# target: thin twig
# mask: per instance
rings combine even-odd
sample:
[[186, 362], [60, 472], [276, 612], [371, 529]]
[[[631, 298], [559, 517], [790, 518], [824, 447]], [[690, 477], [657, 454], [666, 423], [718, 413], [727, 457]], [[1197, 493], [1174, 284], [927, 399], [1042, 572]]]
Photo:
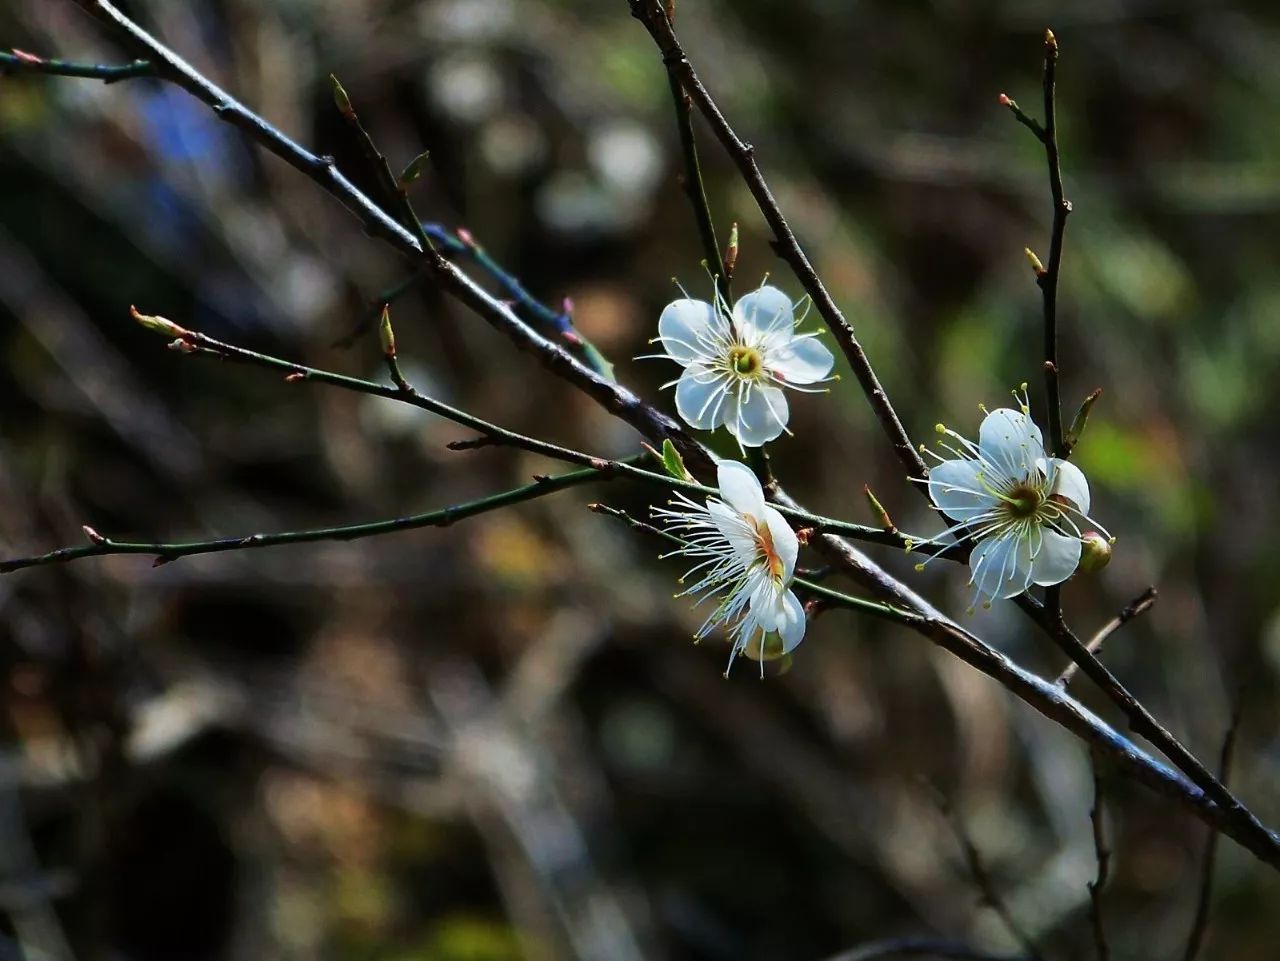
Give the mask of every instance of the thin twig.
[[663, 6], [658, 0], [628, 0], [632, 15], [644, 25], [660, 50], [667, 70], [678, 76], [683, 89], [704, 117], [738, 169], [774, 235], [773, 249], [791, 268], [840, 346], [875, 414], [909, 477], [919, 480], [927, 476], [927, 467], [909, 437], [853, 331], [813, 267], [777, 203], [755, 160], [754, 148], [742, 140], [730, 125], [700, 80], [679, 41]]
[[158, 73], [151, 61], [140, 59], [124, 65], [112, 65], [75, 62], [42, 57], [15, 49], [10, 52], [0, 52], [0, 76], [22, 73], [52, 75], [100, 80], [109, 84], [132, 78], [154, 76]]
[[611, 467], [615, 463], [637, 464], [649, 455], [641, 454], [599, 468], [587, 468], [551, 477], [540, 477], [532, 483], [511, 490], [429, 512], [371, 522], [322, 528], [271, 533], [256, 533], [199, 541], [175, 542], [130, 542], [105, 537], [92, 528], [84, 529], [91, 542], [85, 546], [63, 548], [40, 555], [0, 561], [0, 575], [31, 567], [67, 562], [81, 558], [131, 554], [152, 555], [156, 566], [194, 555], [256, 549], [276, 546], [327, 541], [350, 541], [429, 527], [445, 527], [464, 519], [538, 498], [564, 489], [619, 476]]
[[566, 299], [558, 311], [532, 295], [518, 278], [499, 264], [469, 231], [462, 228], [452, 231], [436, 223], [422, 223], [423, 228], [441, 253], [454, 258], [465, 258], [496, 283], [517, 314], [545, 336], [561, 341], [595, 371], [610, 380], [614, 380], [614, 368], [600, 350], [578, 330], [574, 323], [571, 300]]
[[1045, 147], [1053, 209], [1049, 258], [1045, 272], [1037, 279], [1043, 294], [1044, 333], [1044, 370], [1051, 449], [1056, 457], [1065, 458], [1071, 454], [1064, 440], [1060, 398], [1057, 323], [1057, 297], [1067, 216], [1072, 212], [1072, 204], [1065, 198], [1062, 179], [1056, 117], [1056, 65], [1058, 58], [1058, 43], [1052, 31], [1046, 29], [1043, 86], [1045, 120], [1042, 141]]
[[877, 961], [884, 958], [903, 957], [928, 957], [948, 959], [955, 961], [1030, 961], [1026, 955], [1014, 955], [982, 951], [961, 942], [927, 938], [901, 937], [866, 943], [829, 957], [824, 961]]
[[[1152, 585], [1145, 590], [1098, 630], [1085, 646], [1087, 651], [1096, 656], [1100, 653], [1105, 642], [1126, 623], [1151, 608], [1157, 600], [1158, 592]], [[1064, 687], [1068, 686], [1079, 670], [1079, 665], [1071, 661], [1058, 677], [1055, 683]]]
[[389, 208], [398, 211], [397, 221], [411, 231], [420, 246], [426, 251], [434, 253], [431, 240], [425, 232], [408, 196], [407, 191], [393, 172], [387, 159], [378, 148], [361, 121], [345, 90], [336, 77], [331, 75], [335, 102], [339, 113], [346, 123]]
[[[1211, 908], [1215, 858], [1218, 839], [1217, 832], [1208, 832], [1201, 868], [1201, 877], [1196, 910], [1182, 961], [1195, 961], [1207, 932]], [[1224, 786], [1229, 780], [1234, 750], [1243, 708], [1243, 697], [1241, 693], [1237, 699], [1221, 749], [1218, 776]]]
[[1104, 927], [1102, 909], [1102, 894], [1109, 877], [1109, 869], [1111, 853], [1106, 844], [1104, 829], [1103, 799], [1101, 781], [1099, 773], [1099, 760], [1095, 752], [1090, 751], [1093, 786], [1093, 799], [1090, 816], [1096, 865], [1095, 879], [1087, 885], [1090, 897], [1090, 914], [1097, 961], [1109, 961], [1110, 954]]
[[343, 349], [349, 348], [362, 335], [376, 327], [383, 309], [393, 304], [423, 281], [425, 276], [420, 270], [386, 287], [367, 302], [358, 320], [347, 333], [332, 342], [331, 347]]
[[935, 791], [935, 798], [943, 815], [949, 824], [962, 851], [968, 871], [981, 896], [982, 902], [994, 912], [1021, 947], [1026, 956], [1034, 961], [1044, 961], [1032, 938], [1015, 919], [996, 886], [986, 866], [976, 845], [969, 836], [962, 823], [959, 816], [942, 793]]
[[1051, 30], [1045, 30], [1044, 39], [1043, 97], [1045, 118], [1043, 126], [1024, 112], [1013, 99], [1002, 93], [999, 101], [1009, 109], [1017, 121], [1029, 129], [1045, 149], [1053, 211], [1048, 263], [1045, 267], [1028, 251], [1035, 268], [1036, 281], [1042, 292], [1043, 318], [1043, 367], [1045, 381], [1050, 448], [1055, 457], [1069, 458], [1071, 451], [1063, 432], [1059, 378], [1057, 323], [1057, 297], [1067, 216], [1072, 212], [1072, 204], [1064, 197], [1056, 117], [1056, 68], [1059, 52], [1057, 39]]
[[678, 73], [668, 65], [668, 78], [673, 101], [684, 166], [681, 185], [692, 207], [708, 269], [712, 273], [717, 290], [727, 303], [732, 303], [730, 283], [719, 245], [701, 171], [692, 119], [691, 99], [684, 90]]

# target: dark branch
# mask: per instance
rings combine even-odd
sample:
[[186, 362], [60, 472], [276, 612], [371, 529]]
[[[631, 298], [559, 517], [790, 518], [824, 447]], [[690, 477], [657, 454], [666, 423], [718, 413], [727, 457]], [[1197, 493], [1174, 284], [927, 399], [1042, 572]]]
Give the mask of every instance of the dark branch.
[[[1086, 649], [1095, 656], [1100, 653], [1105, 642], [1126, 623], [1151, 608], [1157, 600], [1158, 593], [1155, 587], [1151, 585], [1121, 610], [1118, 614], [1099, 629], [1086, 645]], [[1056, 680], [1057, 684], [1064, 687], [1068, 686], [1080, 667], [1074, 661], [1069, 663]]]
[[1093, 784], [1093, 799], [1090, 815], [1096, 865], [1095, 879], [1088, 884], [1090, 899], [1090, 914], [1097, 961], [1108, 961], [1110, 955], [1103, 922], [1102, 907], [1102, 893], [1108, 879], [1111, 853], [1106, 844], [1104, 829], [1101, 782], [1098, 767], [1098, 758], [1096, 752], [1091, 752], [1091, 764]]
[[1163, 753], [1220, 808], [1225, 819], [1234, 825], [1237, 837], [1246, 836], [1254, 839], [1251, 850], [1267, 852], [1263, 859], [1274, 866], [1280, 866], [1280, 839], [1260, 822], [1183, 744], [1158, 722], [1146, 708], [1093, 653], [1089, 651], [1060, 618], [1028, 595], [1023, 595], [1016, 599], [1020, 607], [1036, 620], [1059, 646], [1125, 715], [1132, 730], [1146, 739]]
[[[1211, 831], [1207, 838], [1201, 868], [1201, 877], [1195, 915], [1182, 961], [1195, 961], [1207, 933], [1212, 899], [1214, 868], [1217, 844], [1217, 834]], [[1239, 696], [1221, 748], [1218, 777], [1225, 785], [1229, 780], [1236, 738], [1241, 718], [1243, 697]]]
[[979, 851], [965, 829], [959, 815], [951, 806], [943, 795], [937, 794], [937, 801], [959, 844], [969, 873], [980, 894], [982, 903], [993, 911], [1032, 961], [1044, 961], [1029, 933], [1023, 929], [1006, 904], [987, 868]]
[[874, 412], [909, 477], [922, 480], [927, 474], [926, 465], [913, 445], [852, 329], [808, 259], [776, 201], [755, 160], [753, 147], [740, 139], [703, 85], [676, 36], [662, 4], [653, 0], [628, 0], [633, 16], [644, 25], [659, 48], [668, 71], [678, 76], [683, 89], [710, 125], [715, 135], [734, 162], [774, 235], [774, 250], [789, 265], [839, 344]]
[[1013, 955], [983, 951], [960, 942], [926, 938], [901, 937], [867, 943], [829, 957], [824, 961], [877, 961], [884, 958], [905, 957], [925, 957], [949, 959], [956, 961], [1030, 961], [1026, 955]]

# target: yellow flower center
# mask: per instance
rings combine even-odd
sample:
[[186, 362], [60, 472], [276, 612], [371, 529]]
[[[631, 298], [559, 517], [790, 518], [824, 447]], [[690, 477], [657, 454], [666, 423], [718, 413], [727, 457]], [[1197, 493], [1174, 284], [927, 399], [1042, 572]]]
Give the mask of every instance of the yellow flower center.
[[729, 365], [735, 373], [745, 377], [752, 377], [760, 371], [763, 365], [763, 357], [757, 349], [748, 346], [738, 345], [730, 349], [729, 356]]
[[1017, 518], [1024, 518], [1033, 516], [1037, 513], [1044, 501], [1042, 493], [1037, 489], [1029, 485], [1022, 484], [1009, 491], [1004, 502], [1008, 513]]

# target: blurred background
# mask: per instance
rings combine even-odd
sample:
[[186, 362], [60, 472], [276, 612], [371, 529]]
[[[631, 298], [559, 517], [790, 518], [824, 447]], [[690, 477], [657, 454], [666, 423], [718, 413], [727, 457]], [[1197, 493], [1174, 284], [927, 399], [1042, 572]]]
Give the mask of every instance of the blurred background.
[[[148, 558], [114, 557], [26, 571], [0, 580], [3, 760], [0, 770], [0, 957], [66, 959], [816, 960], [875, 937], [938, 934], [1001, 950], [1017, 947], [975, 888], [933, 792], [949, 797], [1015, 915], [1052, 959], [1091, 957], [1086, 884], [1093, 876], [1091, 764], [1082, 746], [976, 673], [908, 632], [833, 611], [815, 622], [790, 671], [761, 683], [751, 663], [722, 680], [727, 644], [688, 642], [702, 615], [671, 597], [680, 568], [654, 559], [659, 548], [583, 508], [597, 498], [643, 513], [649, 493], [616, 481], [456, 525], [367, 541], [194, 557], [152, 570]], [[1041, 147], [996, 102], [1004, 91], [1038, 116], [1043, 28], [1058, 34], [1060, 125], [1071, 217], [1061, 294], [1064, 404], [1104, 388], [1077, 457], [1094, 485], [1094, 515], [1119, 537], [1112, 566], [1063, 590], [1071, 624], [1087, 636], [1150, 583], [1161, 589], [1156, 609], [1111, 640], [1104, 659], [1200, 757], [1215, 760], [1238, 690], [1247, 682], [1233, 785], [1267, 823], [1280, 824], [1278, 451], [1280, 140], [1280, 19], [1272, 2], [679, 0], [677, 27], [696, 66], [745, 139], [917, 438], [942, 419], [966, 434], [1023, 379], [1039, 405], [1039, 297], [1022, 248], [1046, 254], [1050, 208]], [[439, 507], [522, 483], [549, 464], [508, 450], [446, 451], [464, 432], [422, 412], [173, 353], [127, 318], [130, 303], [229, 341], [342, 371], [382, 377], [376, 338], [334, 346], [407, 271], [335, 202], [172, 86], [0, 75], [0, 552], [9, 557], [80, 542], [82, 523], [119, 538], [177, 539], [354, 522]], [[670, 365], [638, 361], [678, 277], [695, 296], [710, 291], [684, 195], [668, 86], [655, 49], [622, 0], [141, 0], [122, 5], [213, 79], [363, 184], [367, 180], [331, 99], [334, 72], [395, 169], [426, 148], [432, 159], [413, 196], [423, 217], [471, 235], [554, 309], [571, 297], [575, 324], [615, 363], [619, 379], [671, 410]], [[393, 308], [403, 367], [420, 389], [510, 427], [602, 454], [634, 453], [637, 438], [451, 301], [414, 287]], [[1203, 826], [1104, 768], [1100, 773], [1114, 851], [1105, 905], [1114, 958], [1180, 958], [1198, 888]], [[794, 432], [772, 451], [782, 482], [815, 511], [869, 522], [860, 489], [869, 482], [902, 529], [935, 531], [848, 376], [829, 394], [792, 402]], [[1224, 840], [1206, 958], [1275, 961], [1280, 936], [1277, 874]], [[131, 57], [68, 0], [9, 0], [0, 11], [0, 47], [101, 63]], [[700, 124], [707, 183], [721, 234], [741, 222], [740, 289], [763, 278], [801, 293], [771, 252], [751, 198]], [[1064, 665], [1009, 604], [966, 623], [1048, 678]], [[954, 613], [968, 606], [964, 572], [937, 563], [920, 574], [887, 549], [876, 557]], [[1086, 682], [1076, 693], [1114, 722]]]

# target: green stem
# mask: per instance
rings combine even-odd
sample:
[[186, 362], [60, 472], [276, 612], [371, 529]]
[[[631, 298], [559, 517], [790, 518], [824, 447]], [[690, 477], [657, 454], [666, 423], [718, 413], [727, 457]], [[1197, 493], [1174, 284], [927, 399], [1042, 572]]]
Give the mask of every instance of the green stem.
[[[189, 556], [324, 541], [348, 541], [429, 527], [445, 527], [463, 519], [538, 498], [575, 486], [613, 478], [614, 472], [608, 469], [586, 468], [551, 477], [540, 477], [531, 483], [511, 490], [429, 512], [365, 523], [296, 531], [261, 533], [199, 541], [177, 542], [127, 542], [96, 536], [91, 544], [80, 547], [58, 549], [45, 554], [0, 562], [0, 575], [27, 568], [99, 556], [134, 554], [155, 556], [155, 566]], [[640, 454], [616, 463], [631, 464], [647, 458], [649, 454]]]
[[708, 268], [712, 273], [718, 291], [728, 305], [732, 303], [730, 283], [717, 239], [703, 180], [692, 122], [691, 102], [673, 66], [668, 65], [667, 72], [675, 110], [678, 131], [684, 163], [683, 187], [692, 207]]
[[[423, 409], [478, 432], [491, 444], [516, 447], [560, 461], [613, 472], [630, 478], [703, 495], [719, 496], [717, 489], [689, 481], [683, 481], [664, 472], [646, 470], [626, 461], [612, 461], [534, 438], [506, 429], [408, 388], [391, 386], [299, 364], [216, 340], [199, 332], [187, 330], [175, 344], [181, 344], [180, 351], [242, 362], [284, 371], [290, 379], [318, 382], [363, 394], [385, 397]], [[821, 532], [840, 534], [875, 543], [905, 548], [905, 539], [899, 534], [815, 514], [789, 506], [776, 505], [780, 512], [799, 527], [809, 527]]]
[[150, 60], [138, 59], [123, 65], [91, 64], [39, 57], [15, 52], [0, 52], [0, 75], [26, 73], [65, 76], [100, 80], [108, 84], [131, 78], [158, 75], [155, 66]]

